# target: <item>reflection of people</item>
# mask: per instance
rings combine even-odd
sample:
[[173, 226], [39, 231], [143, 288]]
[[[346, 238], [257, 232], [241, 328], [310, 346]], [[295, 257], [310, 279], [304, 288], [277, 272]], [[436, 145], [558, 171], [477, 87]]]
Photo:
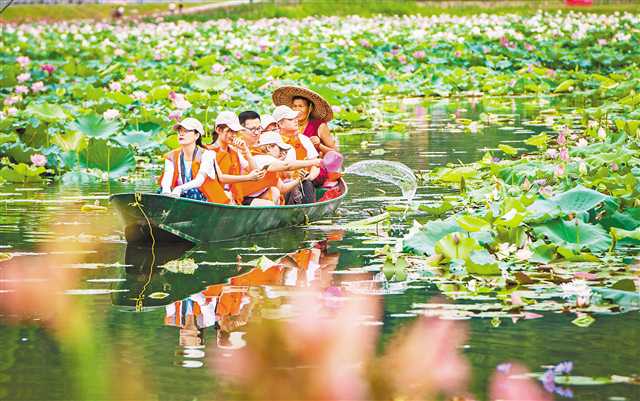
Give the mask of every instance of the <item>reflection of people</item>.
[[165, 307], [165, 325], [180, 327], [179, 346], [202, 346], [204, 341], [203, 330], [208, 327], [217, 327], [217, 343], [221, 348], [232, 349], [243, 346], [242, 333], [237, 332], [256, 314], [254, 310], [258, 304], [256, 287], [268, 288], [281, 286], [294, 287], [303, 287], [316, 286], [322, 288], [331, 284], [330, 274], [337, 266], [339, 254], [327, 254], [327, 241], [320, 241], [311, 247], [298, 250], [285, 255], [276, 261], [272, 261], [264, 257], [256, 261], [256, 267], [242, 274], [230, 278], [227, 283], [211, 285], [183, 300], [175, 302]]

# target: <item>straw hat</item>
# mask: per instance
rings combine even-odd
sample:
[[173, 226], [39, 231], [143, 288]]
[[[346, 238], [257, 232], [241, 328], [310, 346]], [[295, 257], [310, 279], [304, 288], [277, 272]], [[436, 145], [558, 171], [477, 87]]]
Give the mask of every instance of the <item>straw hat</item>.
[[292, 106], [294, 97], [299, 96], [307, 99], [314, 105], [310, 117], [328, 122], [333, 119], [333, 112], [329, 103], [319, 94], [309, 89], [296, 86], [284, 86], [274, 90], [272, 97], [273, 101], [276, 106], [283, 105]]

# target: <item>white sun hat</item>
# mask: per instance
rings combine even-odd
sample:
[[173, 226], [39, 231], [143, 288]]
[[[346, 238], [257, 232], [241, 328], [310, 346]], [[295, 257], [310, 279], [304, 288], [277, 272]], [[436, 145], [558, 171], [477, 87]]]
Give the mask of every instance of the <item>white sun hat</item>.
[[298, 112], [297, 112], [293, 110], [288, 106], [284, 105], [281, 105], [276, 107], [272, 115], [274, 120], [279, 123], [282, 119], [294, 119], [298, 117]]
[[287, 150], [291, 148], [291, 145], [284, 143], [281, 136], [278, 132], [272, 131], [274, 132], [266, 132], [261, 134], [259, 138], [258, 142], [256, 146], [264, 146], [272, 144], [275, 144], [282, 149]]
[[277, 123], [274, 118], [270, 115], [266, 114], [268, 115], [262, 116], [260, 125], [263, 130], [267, 129], [271, 124]]
[[179, 127], [183, 127], [187, 130], [192, 130], [197, 132], [201, 135], [204, 135], [204, 128], [201, 122], [198, 120], [194, 118], [189, 117], [184, 119], [180, 122], [173, 126], [175, 130]]
[[223, 111], [219, 113], [215, 120], [216, 127], [220, 125], [224, 125], [228, 127], [233, 131], [239, 132], [246, 129], [240, 124], [238, 116], [234, 113], [230, 111]]

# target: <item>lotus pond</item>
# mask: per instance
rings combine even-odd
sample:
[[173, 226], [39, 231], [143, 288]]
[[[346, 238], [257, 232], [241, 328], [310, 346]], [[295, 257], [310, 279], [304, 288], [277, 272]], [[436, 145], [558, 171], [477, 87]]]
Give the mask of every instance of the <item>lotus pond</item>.
[[[471, 334], [458, 347], [471, 364], [470, 392], [480, 399], [487, 399], [489, 378], [515, 360], [525, 364], [553, 398], [638, 400], [639, 314], [637, 245], [640, 240], [638, 130], [640, 95], [637, 71], [638, 17], [634, 15], [541, 14], [527, 19], [516, 16], [324, 18], [312, 21], [264, 20], [253, 22], [158, 23], [127, 26], [75, 24], [3, 26], [0, 92], [5, 100], [0, 120], [2, 236], [3, 292], [0, 397], [7, 399], [177, 399], [244, 398], [248, 395], [232, 385], [217, 360], [233, 357], [224, 353], [243, 342], [244, 325], [257, 320], [285, 320], [292, 316], [286, 300], [294, 288], [314, 286], [332, 300], [364, 294], [381, 302], [382, 315], [366, 314], [361, 318], [378, 332], [379, 352], [393, 352], [394, 336], [421, 315], [467, 323]], [[128, 246], [107, 202], [109, 192], [153, 190], [159, 155], [174, 143], [169, 128], [178, 116], [196, 116], [207, 122], [222, 108], [241, 109], [255, 102], [259, 111], [266, 110], [269, 91], [285, 82], [301, 82], [315, 88], [336, 106], [334, 129], [348, 164], [375, 159], [403, 162], [419, 177], [416, 195], [407, 203], [396, 185], [349, 174], [350, 195], [335, 218], [294, 229], [216, 246], [141, 248]], [[258, 284], [249, 282], [251, 318], [236, 319], [231, 338], [222, 339], [213, 326], [204, 330], [204, 348], [188, 344], [186, 331], [167, 323], [165, 306], [258, 268], [265, 271], [285, 255], [312, 249], [320, 253], [315, 273], [302, 269], [294, 279]], [[50, 297], [16, 298], [15, 282], [24, 282]], [[425, 377], [438, 367], [425, 367]]]

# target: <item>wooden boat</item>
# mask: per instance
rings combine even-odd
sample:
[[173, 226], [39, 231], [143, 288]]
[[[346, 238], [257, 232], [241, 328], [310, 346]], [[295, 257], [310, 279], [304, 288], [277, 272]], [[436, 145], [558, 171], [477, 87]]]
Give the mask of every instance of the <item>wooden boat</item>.
[[152, 242], [152, 237], [158, 242], [173, 242], [184, 240], [194, 243], [215, 242], [235, 239], [276, 229], [303, 224], [317, 220], [334, 212], [347, 194], [348, 190], [345, 181], [341, 180], [338, 184], [341, 190], [341, 195], [333, 199], [312, 204], [256, 207], [217, 204], [150, 193], [125, 193], [113, 195], [109, 198], [117, 211], [125, 227], [125, 237], [129, 243]]

